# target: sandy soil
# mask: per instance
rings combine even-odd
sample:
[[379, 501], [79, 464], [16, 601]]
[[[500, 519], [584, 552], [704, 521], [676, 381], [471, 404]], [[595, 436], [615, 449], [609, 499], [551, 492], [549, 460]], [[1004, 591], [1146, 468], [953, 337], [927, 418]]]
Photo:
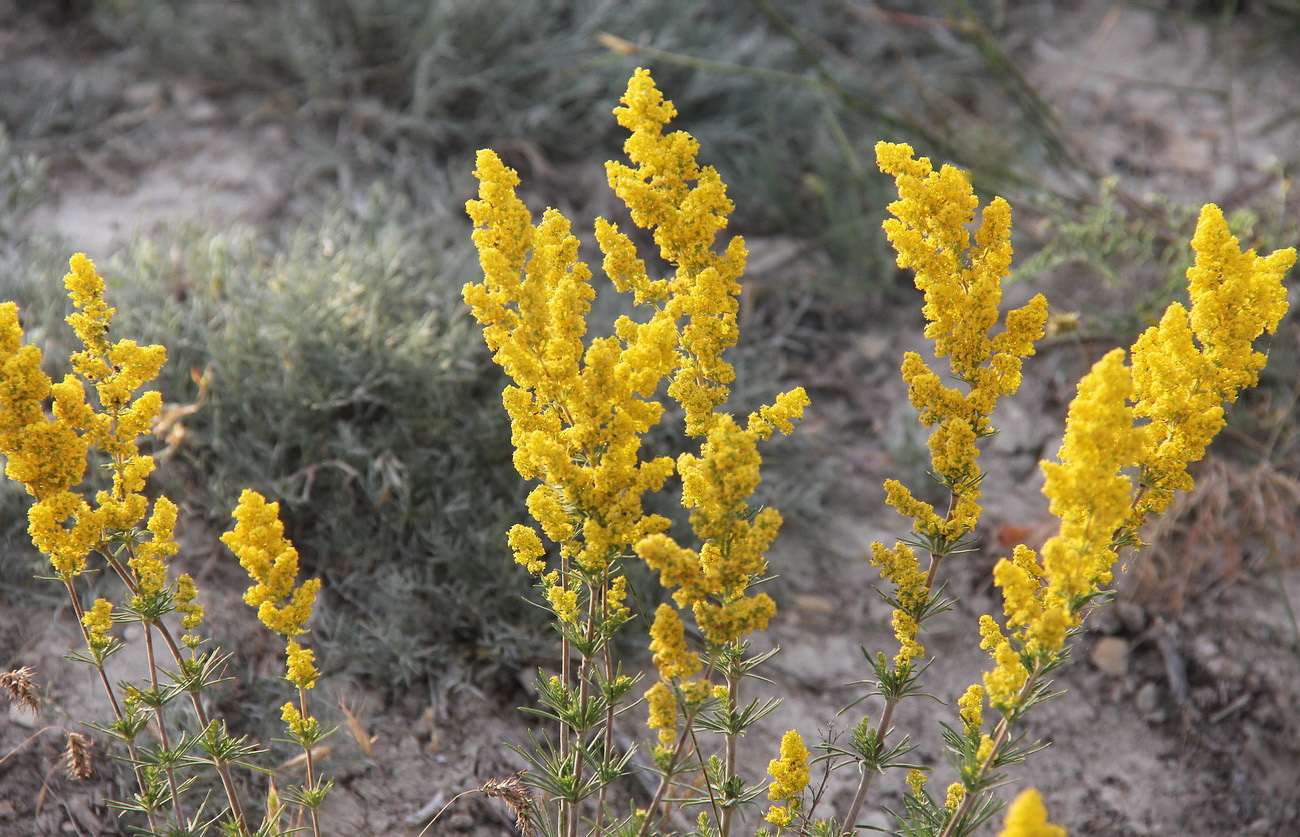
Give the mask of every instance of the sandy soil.
[[[1220, 518], [1218, 536], [1235, 526], [1234, 538], [1216, 551], [1206, 516], [1216, 496], [1237, 502], [1259, 484], [1294, 485], [1295, 474], [1257, 471], [1220, 461], [1201, 469], [1203, 488], [1161, 541], [1155, 565], [1121, 580], [1115, 603], [1096, 615], [1058, 681], [1066, 693], [1032, 716], [1025, 731], [1052, 744], [1014, 778], [1040, 787], [1056, 820], [1078, 835], [1207, 835], [1300, 833], [1300, 651], [1288, 602], [1300, 602], [1294, 540], [1274, 545], [1291, 558], [1271, 574], [1267, 550], [1243, 517]], [[1122, 175], [1127, 188], [1192, 200], [1239, 201], [1274, 182], [1268, 167], [1298, 142], [1296, 120], [1269, 130], [1279, 102], [1292, 102], [1300, 59], [1231, 67], [1211, 32], [1136, 7], [1087, 1], [1058, 12], [1052, 3], [1018, 6], [1010, 22], [1012, 54], [1055, 108], [1065, 132], [1102, 170]], [[780, 615], [765, 640], [783, 648], [769, 674], [785, 703], [747, 743], [759, 764], [771, 757], [779, 731], [793, 727], [812, 738], [856, 721], [835, 713], [860, 693], [845, 684], [868, 675], [859, 647], [892, 652], [888, 606], [872, 592], [873, 572], [862, 558], [871, 541], [898, 538], [900, 521], [880, 505], [882, 479], [899, 474], [898, 450], [921, 442], [896, 371], [902, 349], [922, 350], [915, 312], [902, 312], [840, 339], [806, 378], [816, 411], [802, 432], [829, 459], [827, 517], [814, 528], [790, 528], [771, 556]], [[280, 161], [295, 150], [290, 136], [259, 99], [209, 99], [179, 79], [151, 77], [140, 57], [92, 56], [127, 91], [101, 143], [54, 171], [48, 200], [30, 220], [102, 260], [155, 222], [272, 220], [294, 196]], [[522, 679], [468, 669], [444, 674], [423, 693], [388, 701], [342, 676], [325, 678], [321, 697], [350, 706], [365, 734], [336, 736], [323, 768], [337, 780], [325, 809], [330, 834], [415, 835], [433, 810], [456, 793], [521, 766], [501, 742], [524, 740], [525, 727], [515, 707], [530, 700]], [[987, 663], [972, 627], [979, 614], [1000, 610], [988, 571], [1010, 541], [1042, 539], [1050, 530], [1036, 462], [1054, 451], [1074, 380], [1103, 347], [1059, 342], [1027, 365], [1025, 389], [997, 422], [1003, 430], [980, 460], [988, 471], [985, 551], [952, 563], [947, 584], [962, 602], [924, 640], [938, 661], [927, 686], [941, 701], [952, 702]], [[60, 742], [49, 734], [0, 765], [0, 834], [116, 834], [102, 797], [122, 792], [115, 775], [73, 784], [54, 769]], [[95, 684], [61, 655], [75, 644], [67, 613], [39, 602], [0, 613], [0, 661], [37, 668], [49, 704], [39, 722], [16, 710], [0, 721], [0, 754], [47, 723], [99, 714]], [[934, 788], [947, 782], [937, 724], [954, 713], [932, 700], [905, 702], [895, 723], [916, 736], [918, 761], [939, 766]], [[474, 798], [455, 807], [433, 833], [507, 836], [512, 819], [503, 807]], [[63, 60], [55, 33], [33, 29], [0, 41], [0, 66]], [[211, 567], [212, 535], [194, 530], [188, 560], [209, 570], [209, 613], [234, 612], [235, 578]], [[271, 673], [279, 664], [248, 620], [233, 618], [216, 628]], [[865, 821], [883, 827], [900, 801], [898, 779], [890, 777]], [[1086, 311], [1090, 295], [1059, 276], [1040, 289]], [[838, 812], [848, 803], [850, 777], [834, 776], [825, 787], [823, 804]], [[1008, 294], [1016, 299], [1041, 288], [1017, 287]]]

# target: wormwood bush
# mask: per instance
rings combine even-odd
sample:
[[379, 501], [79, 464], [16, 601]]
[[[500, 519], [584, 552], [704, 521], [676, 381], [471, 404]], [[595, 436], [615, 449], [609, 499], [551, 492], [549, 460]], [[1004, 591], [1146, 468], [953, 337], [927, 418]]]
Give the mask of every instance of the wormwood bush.
[[[645, 314], [618, 318], [612, 335], [586, 338], [593, 279], [565, 217], [549, 208], [536, 225], [515, 192], [520, 178], [489, 150], [478, 154], [479, 199], [468, 204], [484, 279], [463, 289], [495, 358], [513, 382], [504, 392], [519, 475], [535, 484], [527, 501], [535, 526], [515, 525], [507, 538], [516, 560], [533, 575], [560, 633], [562, 669], [537, 681], [541, 715], [555, 722], [554, 734], [534, 741], [521, 782], [537, 795], [483, 788], [514, 803], [523, 826], [550, 835], [853, 834], [875, 778], [885, 770], [908, 770], [909, 793], [896, 817], [898, 834], [965, 835], [998, 811], [993, 793], [1011, 767], [1044, 745], [1024, 740], [1023, 717], [1054, 694], [1050, 674], [1067, 660], [1070, 637], [1105, 596], [1120, 551], [1140, 548], [1139, 527], [1193, 484], [1187, 470], [1223, 425], [1223, 406], [1256, 381], [1266, 357], [1250, 348], [1255, 338], [1276, 328], [1287, 307], [1282, 279], [1296, 252], [1242, 253], [1217, 206], [1204, 207], [1192, 242], [1197, 261], [1187, 273], [1191, 306], [1175, 304], [1128, 349], [1113, 349], [1079, 382], [1056, 461], [1043, 462], [1045, 489], [1060, 529], [1037, 553], [1022, 544], [995, 565], [993, 580], [1005, 599], [1003, 616], [983, 615], [969, 634], [991, 656], [988, 672], [956, 699], [958, 711], [942, 732], [957, 780], [937, 796], [926, 787], [928, 767], [909, 762], [910, 738], [891, 726], [898, 702], [922, 693], [930, 659], [922, 643], [925, 623], [951, 607], [940, 578], [944, 562], [975, 549], [980, 495], [979, 442], [997, 432], [990, 419], [998, 399], [1014, 394], [1046, 321], [1048, 304], [1040, 294], [999, 322], [1001, 283], [1011, 266], [1011, 207], [999, 197], [984, 207], [972, 240], [978, 202], [964, 173], [916, 157], [909, 146], [879, 143], [876, 160], [899, 189], [885, 231], [925, 298], [926, 335], [950, 367], [944, 377], [913, 352], [905, 355], [901, 371], [930, 440], [931, 476], [950, 496], [942, 512], [897, 480], [886, 481], [887, 501], [911, 526], [895, 544], [871, 544], [899, 646], [894, 656], [864, 648], [867, 692], [879, 714], [860, 718], [847, 738], [816, 744], [823, 769], [859, 773], [858, 789], [846, 811], [827, 811], [809, 787], [811, 753], [796, 731], [786, 732], [762, 782], [760, 766], [741, 763], [737, 740], [778, 705], [754, 685], [772, 652], [752, 653], [749, 637], [768, 626], [776, 605], [758, 586], [771, 580], [764, 554], [782, 524], [778, 511], [750, 505], [760, 477], [759, 445], [775, 432], [790, 433], [810, 401], [798, 387], [739, 421], [725, 409], [734, 372], [722, 354], [737, 342], [737, 300], [746, 252], [739, 236], [714, 245], [733, 207], [715, 169], [696, 163], [698, 143], [686, 133], [664, 131], [675, 112], [643, 69], [635, 74], [615, 115], [631, 135], [624, 147], [631, 164], [607, 163], [608, 184], [629, 208], [633, 224], [650, 231], [672, 274], [656, 279], [616, 223], [596, 220], [605, 276]], [[634, 561], [650, 566], [672, 598], [654, 612], [648, 642], [658, 676], [646, 690], [610, 644], [632, 619], [627, 570]], [[643, 457], [642, 438], [665, 415], [664, 396], [680, 405], [694, 448], [674, 457]], [[691, 540], [670, 533], [667, 519], [642, 510], [645, 496], [664, 489], [675, 473], [690, 517]], [[1057, 835], [1035, 790], [1019, 796], [1007, 815], [1005, 835]], [[635, 706], [639, 694], [648, 708], [649, 765], [616, 741], [615, 718]], [[640, 769], [657, 777], [649, 798], [625, 795], [618, 779]]]

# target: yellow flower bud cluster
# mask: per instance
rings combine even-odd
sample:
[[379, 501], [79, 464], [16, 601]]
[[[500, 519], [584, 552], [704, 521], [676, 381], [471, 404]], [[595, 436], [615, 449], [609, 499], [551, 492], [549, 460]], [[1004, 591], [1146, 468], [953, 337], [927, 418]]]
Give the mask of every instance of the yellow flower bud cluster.
[[[59, 577], [70, 580], [85, 570], [87, 556], [110, 540], [126, 543], [133, 607], [147, 618], [156, 618], [166, 583], [166, 561], [178, 551], [173, 538], [177, 507], [164, 497], [156, 501], [151, 515], [143, 489], [154, 468], [153, 458], [139, 454], [135, 440], [149, 429], [161, 406], [161, 394], [151, 390], [134, 393], [157, 376], [167, 356], [162, 346], [141, 346], [130, 340], [108, 341], [114, 309], [105, 304], [103, 279], [83, 253], [72, 256], [64, 283], [77, 312], [67, 318], [83, 347], [70, 356], [74, 372], [55, 385], [41, 370], [41, 351], [21, 344], [22, 333], [16, 305], [0, 304], [0, 453], [7, 457], [6, 474], [24, 485], [37, 500], [29, 511], [29, 532], [36, 547], [48, 556]], [[105, 453], [112, 476], [112, 489], [96, 492], [94, 506], [74, 490], [86, 475], [88, 453], [93, 449]], [[86, 383], [94, 386], [99, 408], [88, 403]], [[137, 529], [148, 514], [148, 539]], [[48, 417], [42, 404], [48, 397], [52, 406]]]
[[182, 615], [181, 625], [183, 629], [192, 634], [204, 617], [204, 608], [196, 602], [197, 594], [196, 586], [190, 574], [181, 574], [177, 580], [175, 598], [176, 608]]
[[[295, 587], [298, 574], [298, 552], [285, 537], [277, 502], [268, 503], [262, 495], [250, 489], [245, 489], [233, 514], [236, 524], [234, 528], [221, 536], [221, 541], [235, 554], [253, 582], [244, 595], [244, 602], [257, 610], [259, 620], [273, 631], [286, 638], [286, 679], [301, 690], [313, 688], [319, 675], [314, 663], [314, 652], [302, 646], [294, 639], [307, 631], [305, 626], [320, 588], [320, 579], [310, 579]], [[292, 729], [299, 730], [287, 715], [285, 719]], [[315, 723], [313, 718], [299, 719], [299, 723]]]
[[797, 731], [791, 730], [784, 734], [780, 747], [780, 757], [769, 762], [768, 772], [774, 778], [768, 789], [768, 798], [779, 804], [769, 809], [765, 817], [767, 821], [782, 828], [790, 825], [794, 817], [801, 809], [800, 795], [806, 787], [810, 779], [808, 765], [809, 753]]
[[1186, 465], [1202, 457], [1207, 445], [1224, 424], [1223, 403], [1235, 401], [1240, 389], [1255, 382], [1266, 358], [1251, 346], [1259, 335], [1274, 330], [1287, 309], [1283, 276], [1296, 260], [1292, 248], [1261, 258], [1252, 251], [1242, 253], [1217, 206], [1204, 206], [1192, 243], [1198, 258], [1188, 273], [1192, 311], [1172, 303], [1158, 323], [1142, 334], [1131, 348], [1131, 371], [1120, 348], [1105, 355], [1081, 381], [1066, 420], [1066, 431], [1057, 462], [1041, 463], [1051, 512], [1061, 520], [1059, 532], [1043, 545], [1041, 558], [1023, 546], [994, 567], [995, 583], [1003, 590], [1007, 637], [987, 615], [981, 620], [982, 645], [994, 656], [995, 668], [984, 676], [990, 704], [1006, 712], [1017, 705], [1029, 675], [1019, 649], [1037, 664], [1048, 661], [1062, 650], [1068, 631], [1080, 623], [1079, 607], [1111, 580], [1119, 546], [1133, 535], [1149, 513], [1166, 510], [1175, 492], [1193, 487]]
[[1234, 403], [1241, 389], [1255, 384], [1267, 358], [1251, 346], [1262, 333], [1273, 333], [1288, 307], [1283, 279], [1297, 258], [1292, 247], [1261, 258], [1253, 250], [1242, 252], [1238, 240], [1232, 236], [1220, 208], [1211, 204], [1203, 208], [1191, 243], [1197, 256], [1188, 273], [1191, 312], [1178, 303], [1170, 305], [1158, 324], [1141, 335], [1132, 348], [1132, 372], [1136, 416], [1149, 421], [1144, 428], [1141, 483], [1147, 491], [1135, 511], [1133, 527], [1149, 513], [1158, 513], [1170, 506], [1175, 491], [1193, 487], [1186, 465], [1202, 458], [1207, 445], [1224, 424], [1223, 403]]
[[[936, 427], [929, 441], [935, 471], [951, 486], [964, 488], [953, 493], [970, 501], [950, 517], [950, 531], [942, 533], [950, 539], [969, 530], [979, 513], [975, 441], [993, 432], [988, 421], [999, 397], [1014, 393], [1020, 385], [1022, 360], [1034, 354], [1034, 342], [1042, 337], [1047, 314], [1046, 298], [1038, 294], [1024, 306], [1008, 313], [1002, 333], [990, 335], [998, 320], [1002, 278], [1008, 273], [1012, 255], [1010, 206], [998, 197], [985, 208], [973, 245], [968, 228], [974, 221], [978, 201], [964, 172], [947, 165], [935, 172], [927, 158], [915, 158], [911, 146], [879, 142], [876, 149], [879, 168], [894, 177], [900, 198], [888, 206], [895, 218], [884, 221], [885, 233], [897, 252], [898, 266], [915, 270], [915, 286], [924, 293], [925, 336], [935, 341], [935, 357], [948, 358], [953, 375], [967, 386], [966, 393], [947, 386], [918, 354], [906, 353], [903, 368], [911, 402], [918, 409], [923, 425]], [[918, 503], [900, 486], [895, 495], [910, 505]], [[924, 511], [917, 519], [924, 525], [935, 523]]]
[[782, 520], [777, 510], [766, 508], [749, 520], [747, 501], [758, 485], [760, 458], [757, 449], [758, 433], [738, 427], [730, 415], [718, 414], [698, 457], [684, 453], [677, 461], [683, 484], [683, 505], [692, 510], [691, 525], [703, 544], [698, 551], [683, 547], [665, 533], [647, 537], [636, 545], [636, 553], [653, 569], [658, 570], [664, 588], [677, 588], [672, 597], [680, 607], [691, 607], [708, 642], [719, 644], [734, 641], [752, 632], [764, 630], [775, 612], [775, 604], [767, 594], [746, 595], [753, 581], [767, 571], [764, 553], [779, 531]]
[[[676, 111], [641, 69], [631, 79], [615, 117], [631, 133], [624, 146], [629, 163], [607, 163], [607, 180], [638, 226], [651, 231], [671, 277], [653, 278], [629, 236], [608, 220], [596, 219], [595, 232], [605, 275], [617, 291], [630, 294], [641, 315], [617, 317], [612, 335], [588, 339], [586, 321], [595, 295], [590, 267], [578, 259], [578, 242], [562, 214], [548, 209], [537, 224], [516, 194], [519, 176], [489, 150], [477, 154], [478, 199], [467, 202], [484, 279], [462, 289], [495, 359], [513, 382], [503, 393], [515, 450], [514, 463], [522, 478], [537, 481], [526, 502], [537, 527], [513, 526], [507, 538], [516, 561], [534, 574], [559, 622], [574, 636], [601, 633], [610, 622], [627, 621], [626, 583], [617, 563], [634, 553], [659, 572], [680, 608], [691, 608], [708, 644], [725, 644], [766, 626], [776, 610], [770, 596], [748, 596], [748, 587], [768, 569], [763, 555], [782, 523], [775, 509], [752, 515], [747, 503], [759, 482], [758, 442], [791, 430], [809, 401], [802, 388], [783, 394], [751, 415], [743, 430], [732, 416], [717, 410], [728, 397], [735, 372], [722, 355], [737, 342], [739, 281], [747, 254], [739, 236], [714, 248], [733, 208], [717, 171], [696, 161], [698, 143], [686, 133], [664, 130]], [[651, 723], [665, 747], [674, 739], [678, 703], [701, 706], [716, 690], [710, 683], [688, 680], [703, 667], [699, 656], [686, 648], [682, 618], [671, 605], [662, 605], [654, 620], [651, 645], [662, 679], [646, 693]], [[642, 438], [664, 415], [661, 391], [683, 406], [687, 435], [702, 437], [699, 455], [642, 459]], [[660, 489], [677, 469], [700, 548], [686, 549], [666, 534], [668, 519], [643, 512], [643, 495]], [[548, 552], [541, 535], [556, 545], [558, 569], [548, 571]]]
[[112, 604], [105, 599], [97, 598], [92, 606], [82, 617], [82, 623], [86, 630], [88, 639], [88, 645], [93, 652], [101, 652], [114, 642], [109, 634], [112, 626]]
[[295, 588], [298, 572], [298, 553], [291, 543], [284, 538], [284, 527], [279, 518], [279, 503], [268, 503], [262, 495], [250, 489], [245, 489], [233, 514], [237, 526], [221, 536], [221, 541], [236, 555], [253, 582], [244, 595], [245, 603], [257, 610], [259, 620], [269, 628], [287, 638], [292, 638], [305, 632], [304, 624], [311, 615], [311, 610], [320, 587], [320, 579], [310, 579]]
[[[919, 354], [906, 352], [901, 371], [922, 424], [934, 428], [928, 441], [934, 473], [953, 496], [946, 517], [895, 479], [885, 482], [886, 502], [903, 516], [911, 519], [916, 541], [930, 548], [932, 562], [938, 562], [973, 530], [981, 513], [978, 440], [994, 433], [989, 419], [998, 399], [1019, 389], [1022, 361], [1034, 353], [1034, 342], [1042, 337], [1047, 315], [1046, 299], [1040, 294], [1006, 316], [1003, 331], [992, 333], [1000, 318], [1001, 284], [1012, 260], [1010, 207], [999, 197], [986, 206], [973, 242], [969, 230], [979, 203], [964, 172], [946, 165], [936, 172], [927, 158], [916, 158], [910, 145], [879, 143], [876, 147], [879, 169], [895, 178], [899, 199], [888, 206], [894, 217], [883, 224], [901, 267], [914, 269], [916, 287], [924, 293], [925, 335], [934, 341], [936, 358], [947, 358], [952, 374], [965, 388], [948, 386]], [[894, 664], [902, 670], [926, 652], [916, 639], [930, 596], [930, 577], [907, 546], [900, 542], [891, 549], [874, 542], [870, 560], [897, 589], [893, 627], [901, 647]]]

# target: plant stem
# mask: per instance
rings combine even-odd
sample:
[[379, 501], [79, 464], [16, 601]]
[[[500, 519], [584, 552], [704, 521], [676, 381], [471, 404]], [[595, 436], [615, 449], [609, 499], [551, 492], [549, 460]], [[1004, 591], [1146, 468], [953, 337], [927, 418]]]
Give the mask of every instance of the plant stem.
[[[736, 772], [738, 733], [729, 731], [726, 736], [726, 749], [723, 780], [724, 786], [729, 785]], [[740, 683], [740, 678], [734, 676], [729, 670], [726, 674], [728, 693], [727, 698], [728, 716], [734, 718], [738, 701], [736, 696]], [[722, 809], [719, 826], [720, 837], [729, 837], [734, 811], [734, 805], [726, 804]]]
[[[157, 660], [154, 652], [151, 623], [141, 620], [145, 633], [145, 642], [151, 687], [156, 700], [160, 699], [160, 686], [157, 674]], [[180, 797], [180, 792], [175, 773], [174, 764], [169, 758], [165, 764], [169, 788], [171, 794], [173, 808], [179, 821], [183, 819], [183, 808]], [[158, 730], [159, 741], [163, 752], [171, 752], [170, 738], [166, 725], [162, 706], [156, 706], [153, 711]]]
[[[305, 785], [308, 793], [313, 793], [317, 790], [314, 769], [313, 747], [309, 746], [304, 748], [305, 754]], [[312, 832], [315, 837], [320, 837], [320, 830], [317, 805], [312, 804], [309, 809], [312, 825]], [[306, 690], [300, 687], [299, 692], [300, 716], [305, 719], [310, 718], [307, 702]]]
[[[115, 717], [119, 722], [124, 721], [125, 717], [101, 662], [94, 654], [89, 632], [84, 622], [85, 612], [80, 599], [70, 579], [65, 579], [64, 583], [70, 597], [81, 633], [88, 649], [92, 652], [96, 670]], [[138, 785], [143, 793], [146, 787], [144, 768], [133, 739], [123, 737]], [[145, 813], [151, 830], [157, 832], [158, 825], [152, 809], [145, 809]]]
[[[842, 832], [843, 837], [851, 837], [856, 828], [855, 822], [865, 802], [868, 793], [879, 770], [864, 770], [857, 789], [845, 817]], [[877, 728], [878, 739], [882, 747], [892, 719], [892, 715], [901, 698], [892, 697], [887, 698]]]

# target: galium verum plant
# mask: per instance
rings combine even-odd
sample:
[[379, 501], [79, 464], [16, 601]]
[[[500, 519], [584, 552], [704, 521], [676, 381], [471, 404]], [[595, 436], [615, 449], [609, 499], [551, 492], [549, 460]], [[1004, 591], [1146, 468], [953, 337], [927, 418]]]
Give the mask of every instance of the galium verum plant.
[[[930, 429], [931, 476], [949, 495], [946, 509], [935, 508], [897, 480], [886, 481], [886, 501], [911, 523], [911, 532], [893, 545], [872, 543], [870, 559], [885, 580], [899, 651], [866, 655], [881, 714], [857, 722], [846, 739], [820, 744], [827, 769], [856, 768], [861, 777], [849, 808], [837, 818], [814, 818], [818, 797], [809, 793], [809, 753], [797, 731], [785, 734], [765, 788], [737, 756], [737, 740], [778, 703], [750, 695], [745, 685], [769, 654], [751, 654], [748, 636], [765, 628], [776, 611], [772, 598], [753, 588], [768, 577], [765, 553], [781, 525], [778, 512], [749, 505], [759, 479], [759, 442], [790, 430], [809, 400], [801, 388], [783, 394], [741, 423], [723, 409], [733, 374], [722, 353], [737, 342], [736, 301], [745, 252], [739, 236], [714, 249], [732, 206], [714, 169], [696, 163], [697, 143], [684, 132], [664, 132], [675, 111], [639, 69], [615, 115], [631, 135], [624, 147], [632, 165], [607, 163], [608, 180], [638, 226], [650, 231], [673, 275], [654, 279], [618, 225], [598, 218], [595, 228], [606, 276], [645, 316], [618, 318], [612, 335], [586, 340], [586, 322], [595, 290], [566, 218], [548, 209], [536, 226], [515, 192], [519, 177], [488, 150], [478, 155], [479, 199], [468, 204], [484, 278], [463, 290], [496, 359], [514, 383], [504, 391], [519, 474], [536, 482], [527, 505], [538, 528], [516, 525], [508, 536], [517, 561], [533, 573], [561, 637], [560, 672], [538, 675], [539, 713], [558, 723], [556, 739], [535, 740], [524, 781], [541, 794], [528, 819], [546, 835], [683, 833], [729, 835], [754, 826], [741, 812], [768, 800], [759, 833], [854, 834], [875, 777], [889, 769], [909, 770], [899, 834], [969, 835], [1001, 806], [992, 795], [1006, 768], [1037, 750], [1016, 727], [1033, 707], [1053, 694], [1049, 674], [1067, 659], [1069, 637], [1104, 596], [1121, 549], [1140, 547], [1139, 526], [1193, 484], [1187, 470], [1223, 425], [1223, 405], [1255, 381], [1265, 359], [1251, 343], [1276, 327], [1287, 306], [1281, 279], [1296, 259], [1293, 249], [1262, 257], [1240, 250], [1217, 206], [1205, 206], [1192, 243], [1198, 258], [1189, 273], [1191, 308], [1176, 303], [1130, 349], [1110, 351], [1080, 382], [1057, 461], [1043, 463], [1046, 496], [1061, 528], [1038, 552], [1020, 545], [993, 570], [1005, 604], [1001, 621], [985, 614], [971, 630], [992, 659], [989, 672], [954, 699], [959, 723], [942, 729], [956, 779], [938, 799], [925, 788], [929, 768], [906, 760], [913, 747], [891, 724], [899, 701], [924, 692], [921, 679], [932, 660], [921, 642], [926, 622], [951, 608], [939, 574], [946, 560], [978, 548], [974, 533], [981, 514], [979, 442], [997, 432], [991, 421], [998, 399], [1015, 393], [1048, 316], [1042, 295], [1000, 317], [1001, 285], [1012, 259], [1010, 207], [999, 197], [985, 207], [971, 240], [978, 202], [965, 174], [947, 165], [937, 171], [907, 145], [880, 143], [877, 162], [899, 188], [885, 227], [901, 267], [914, 269], [936, 358], [948, 360], [947, 376], [910, 352], [901, 370], [921, 422]], [[617, 659], [611, 640], [632, 618], [626, 567], [636, 558], [655, 571], [672, 600], [656, 607], [648, 632], [658, 678], [643, 694], [652, 738], [647, 766], [615, 740], [615, 718], [632, 706], [637, 679]], [[645, 459], [640, 440], [665, 414], [663, 395], [677, 401], [699, 453]], [[645, 493], [662, 490], [676, 471], [696, 544], [684, 545], [668, 533], [669, 521], [643, 511]], [[1060, 834], [1032, 789], [1012, 805], [1003, 835]], [[650, 800], [639, 805], [613, 797], [619, 777], [644, 768], [659, 777]], [[687, 609], [698, 640], [687, 643]]]
[[[115, 309], [106, 305], [104, 282], [89, 259], [77, 253], [64, 280], [76, 312], [67, 318], [83, 348], [70, 356], [72, 371], [56, 384], [42, 370], [42, 351], [24, 344], [17, 305], [0, 303], [0, 452], [6, 459], [6, 475], [22, 484], [34, 499], [28, 515], [32, 544], [49, 558], [54, 580], [63, 584], [78, 620], [86, 649], [71, 656], [94, 667], [112, 712], [110, 722], [90, 725], [120, 744], [137, 783], [132, 798], [110, 803], [123, 812], [136, 812], [144, 823], [131, 826], [148, 835], [199, 835], [216, 826], [222, 834], [267, 837], [299, 830], [280, 826], [285, 807], [273, 790], [262, 825], [254, 827], [235, 771], [271, 772], [255, 763], [261, 747], [229, 733], [225, 721], [211, 716], [203, 693], [225, 680], [228, 657], [198, 633], [205, 615], [192, 576], [168, 571], [179, 548], [174, 536], [178, 506], [164, 495], [150, 500], [144, 489], [155, 462], [137, 446], [163, 408], [159, 392], [142, 388], [156, 378], [167, 356], [164, 347], [108, 338]], [[307, 707], [307, 692], [317, 680], [312, 651], [299, 644], [320, 585], [316, 579], [297, 584], [297, 553], [283, 537], [277, 505], [248, 490], [235, 510], [236, 528], [223, 537], [254, 581], [244, 598], [267, 627], [286, 638], [287, 680], [297, 688], [298, 704], [286, 703], [282, 711], [289, 738], [306, 750], [306, 783], [282, 795], [308, 811], [313, 834], [320, 834], [317, 810], [329, 785], [316, 778], [312, 752], [325, 733]], [[148, 666], [144, 680], [113, 683], [105, 663], [125, 646], [115, 634], [122, 623], [140, 624]], [[201, 776], [214, 776], [225, 805], [212, 811]], [[111, 580], [93, 581], [98, 573], [117, 580], [123, 598], [118, 604], [89, 592], [113, 588]], [[97, 492], [88, 476], [92, 463], [112, 481]]]

